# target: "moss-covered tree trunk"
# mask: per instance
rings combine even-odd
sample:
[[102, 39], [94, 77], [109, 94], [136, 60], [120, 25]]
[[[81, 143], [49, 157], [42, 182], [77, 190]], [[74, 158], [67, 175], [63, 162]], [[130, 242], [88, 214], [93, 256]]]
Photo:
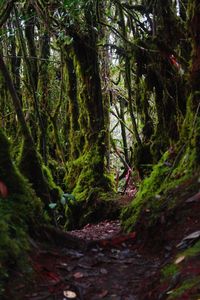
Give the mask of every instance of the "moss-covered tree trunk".
[[[156, 45], [160, 54], [160, 58], [158, 62], [158, 73], [155, 65], [153, 71], [155, 75], [155, 99], [158, 121], [157, 127], [155, 132], [154, 141], [152, 148], [154, 159], [154, 163], [158, 161], [166, 149], [177, 141], [179, 137], [178, 123], [177, 116], [179, 109], [178, 105], [180, 100], [177, 87], [177, 83], [179, 79], [179, 74], [177, 69], [170, 64], [170, 59], [177, 45], [180, 38], [180, 33], [178, 29], [178, 23], [176, 19], [176, 14], [171, 0], [164, 1], [158, 1], [156, 6], [157, 30]], [[181, 96], [184, 102], [185, 99]]]
[[68, 156], [69, 164], [67, 179], [67, 183], [71, 191], [75, 194], [77, 198], [83, 200], [87, 198], [92, 189], [99, 188], [105, 191], [109, 189], [108, 181], [105, 176], [105, 155], [106, 151], [105, 142], [106, 125], [104, 122], [104, 111], [102, 99], [101, 86], [99, 74], [98, 59], [96, 44], [96, 39], [90, 38], [96, 34], [93, 32], [86, 36], [74, 36], [74, 41], [73, 45], [66, 49], [67, 55], [66, 57], [69, 89], [68, 90], [69, 101], [68, 105], [69, 125], [69, 133]]
[[188, 109], [191, 110], [190, 119], [191, 132], [192, 146], [195, 147], [195, 157], [197, 165], [199, 168], [200, 160], [200, 38], [199, 40], [200, 32], [200, 5], [198, 0], [191, 0], [188, 7], [189, 13], [189, 27], [191, 36], [192, 48], [192, 52], [190, 72], [190, 81], [191, 93], [189, 101], [189, 105]]
[[47, 164], [48, 148], [47, 144], [48, 136], [48, 128], [49, 118], [48, 116], [50, 100], [50, 89], [49, 68], [50, 46], [50, 38], [49, 34], [45, 28], [42, 28], [43, 32], [41, 37], [40, 40], [41, 49], [40, 50], [40, 56], [41, 62], [40, 60], [39, 68], [38, 87], [37, 92], [39, 95], [40, 108], [41, 112], [41, 117], [43, 121], [43, 129], [40, 134], [40, 141], [39, 139], [40, 146], [39, 148], [43, 158], [45, 164]]
[[[112, 190], [111, 180], [107, 174], [106, 165], [107, 126], [110, 125], [105, 122], [104, 113], [105, 111], [103, 101], [99, 71], [99, 58], [97, 46], [97, 34], [95, 28], [97, 26], [93, 9], [92, 4], [85, 8], [85, 22], [88, 29], [79, 34], [74, 31], [70, 32], [73, 37], [73, 44], [64, 47], [66, 68], [65, 73], [66, 83], [68, 95], [67, 100], [67, 160], [68, 158], [66, 181], [68, 189], [75, 197], [82, 206], [78, 221], [80, 225], [85, 222], [89, 222], [88, 215], [98, 207], [93, 201], [98, 200], [101, 194]], [[96, 215], [96, 219], [98, 219], [97, 214], [101, 215], [100, 210]], [[103, 219], [103, 212], [101, 217]]]
[[200, 34], [200, 5], [198, 0], [190, 0], [188, 3], [188, 33], [190, 34], [191, 50], [192, 48], [187, 88], [188, 96], [187, 100], [186, 115], [181, 130], [181, 136], [175, 145], [174, 149], [167, 151], [162, 157], [158, 164], [155, 165], [151, 174], [150, 177], [144, 180], [134, 200], [123, 212], [122, 217], [123, 221], [123, 225], [126, 230], [131, 230], [137, 226], [140, 226], [146, 230], [153, 226], [160, 226], [161, 214], [170, 215], [180, 205], [179, 201], [180, 201], [179, 197], [175, 198], [172, 195], [179, 185], [184, 182], [184, 183], [181, 189], [185, 188], [184, 184], [188, 185], [188, 179], [197, 174], [199, 178], [200, 152], [200, 42], [199, 38]]
[[0, 181], [1, 185], [0, 190], [0, 259], [1, 263], [0, 274], [0, 298], [2, 296], [4, 280], [8, 278], [10, 270], [12, 273], [15, 266], [23, 268], [28, 262], [27, 257], [27, 253], [29, 246], [28, 236], [30, 235], [30, 231], [34, 229], [39, 222], [42, 222], [42, 206], [40, 201], [37, 197], [29, 182], [20, 174], [12, 160], [10, 152], [10, 144], [2, 129], [0, 127]]
[[[109, 52], [107, 48], [103, 47], [99, 49], [99, 59], [101, 63], [99, 67], [100, 75], [102, 90], [103, 103], [104, 113], [104, 123], [106, 124], [105, 128], [106, 132], [105, 144], [106, 150], [106, 167], [109, 171], [110, 169], [110, 152], [111, 148], [110, 131], [110, 113], [111, 97], [110, 66], [110, 61]], [[107, 18], [104, 14], [106, 10], [108, 4], [108, 0], [105, 0], [101, 2], [102, 3], [97, 2], [98, 16], [99, 19], [106, 23], [107, 19]], [[99, 25], [98, 40], [100, 41], [104, 40], [105, 43], [109, 43], [109, 33], [108, 29], [104, 26], [103, 25]]]
[[[23, 135], [23, 144], [20, 162], [20, 169], [24, 176], [26, 176], [32, 184], [34, 189], [39, 197], [44, 201], [45, 207], [48, 211], [49, 207], [49, 204], [53, 198], [51, 192], [55, 187], [51, 186], [48, 181], [49, 178], [45, 177], [43, 172], [42, 163], [41, 159], [35, 147], [35, 145], [29, 129], [26, 122], [22, 109], [21, 104], [15, 89], [7, 68], [2, 57], [0, 55], [0, 70], [5, 81], [7, 85], [7, 89], [9, 90], [14, 108], [19, 121], [21, 127], [21, 131]], [[55, 188], [56, 196], [54, 199], [58, 199], [59, 195], [59, 191]]]

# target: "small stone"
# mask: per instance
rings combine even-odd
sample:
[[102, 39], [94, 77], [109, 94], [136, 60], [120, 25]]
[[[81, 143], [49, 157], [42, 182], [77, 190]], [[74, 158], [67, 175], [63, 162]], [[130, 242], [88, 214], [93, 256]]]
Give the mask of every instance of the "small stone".
[[109, 273], [108, 272], [105, 268], [101, 268], [100, 271], [100, 273], [105, 275]]

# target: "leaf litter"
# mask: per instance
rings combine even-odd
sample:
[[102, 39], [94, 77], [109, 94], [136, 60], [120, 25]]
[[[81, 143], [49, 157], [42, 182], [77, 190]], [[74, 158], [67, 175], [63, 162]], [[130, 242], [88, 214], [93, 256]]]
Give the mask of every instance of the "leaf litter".
[[42, 299], [59, 299], [96, 300], [100, 299], [107, 300], [122, 300], [129, 299], [140, 300], [140, 293], [142, 286], [154, 273], [159, 264], [158, 260], [147, 259], [140, 256], [134, 246], [136, 237], [136, 233], [125, 234], [121, 232], [120, 223], [117, 219], [116, 221], [105, 221], [95, 225], [89, 224], [80, 230], [75, 230], [70, 232], [71, 235], [89, 241], [95, 241], [94, 245], [89, 249], [82, 251], [74, 249], [50, 247], [48, 249], [42, 245], [38, 245], [39, 251], [32, 253], [30, 257], [35, 274], [34, 278], [31, 278], [31, 283], [25, 276], [22, 278], [24, 286], [18, 292], [18, 298], [14, 296], [16, 292], [15, 289], [15, 283], [13, 283], [14, 288], [8, 292], [8, 299], [27, 299], [31, 300]]

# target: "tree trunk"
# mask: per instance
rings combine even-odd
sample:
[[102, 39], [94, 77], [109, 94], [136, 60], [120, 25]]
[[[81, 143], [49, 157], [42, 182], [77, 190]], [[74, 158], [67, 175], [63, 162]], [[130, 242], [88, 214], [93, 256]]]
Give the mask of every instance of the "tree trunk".
[[33, 185], [34, 190], [35, 190], [37, 195], [44, 201], [46, 209], [49, 209], [49, 204], [51, 200], [50, 188], [47, 181], [44, 177], [42, 169], [42, 163], [39, 157], [37, 152], [29, 129], [26, 123], [19, 99], [6, 66], [1, 56], [0, 57], [0, 68], [8, 89], [10, 93], [11, 97], [19, 122], [21, 126], [21, 130], [24, 138], [24, 143], [22, 151], [20, 164], [20, 168], [22, 172], [29, 180]]
[[191, 0], [188, 7], [189, 11], [189, 19], [190, 17], [189, 24], [191, 37], [192, 47], [192, 52], [190, 72], [190, 80], [191, 92], [189, 105], [190, 103], [191, 115], [190, 123], [191, 127], [191, 135], [192, 143], [196, 150], [196, 162], [199, 167], [200, 161], [200, 38], [199, 40], [200, 32], [200, 5], [198, 0]]

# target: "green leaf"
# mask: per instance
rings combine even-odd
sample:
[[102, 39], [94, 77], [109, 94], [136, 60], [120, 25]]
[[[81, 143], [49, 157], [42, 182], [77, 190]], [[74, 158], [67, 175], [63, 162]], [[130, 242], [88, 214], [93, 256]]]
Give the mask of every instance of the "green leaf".
[[71, 199], [74, 203], [76, 200], [74, 196], [74, 195], [68, 193], [64, 193], [66, 194], [63, 194], [60, 201], [62, 205], [64, 205], [68, 203], [69, 203], [69, 202]]
[[74, 196], [74, 195], [66, 193], [64, 194], [63, 195], [63, 196], [73, 201], [76, 201], [75, 197]]
[[64, 43], [69, 46], [70, 45], [71, 45], [73, 41], [73, 37], [66, 36], [64, 39]]
[[81, 1], [77, 0], [64, 0], [63, 2], [64, 6], [68, 7], [72, 7], [70, 6], [75, 5], [79, 3]]
[[65, 205], [66, 203], [66, 198], [62, 196], [60, 201], [62, 205]]
[[50, 203], [49, 206], [51, 209], [55, 209], [57, 205], [56, 203]]

